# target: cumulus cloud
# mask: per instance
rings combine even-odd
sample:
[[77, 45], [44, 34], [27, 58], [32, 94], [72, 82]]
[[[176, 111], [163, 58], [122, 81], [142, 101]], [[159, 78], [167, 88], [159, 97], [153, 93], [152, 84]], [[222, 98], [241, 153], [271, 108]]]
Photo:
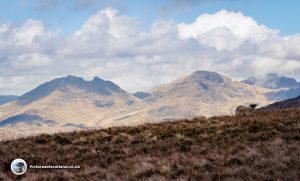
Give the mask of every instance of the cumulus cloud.
[[81, 27], [71, 35], [63, 38], [56, 33], [48, 30], [41, 21], [28, 20], [20, 27], [15, 27], [10, 24], [0, 24], [0, 94], [23, 93], [43, 82], [53, 78], [72, 74], [90, 79], [94, 76], [98, 76], [114, 81], [127, 91], [148, 90], [156, 85], [169, 82], [180, 76], [187, 75], [198, 69], [214, 71], [238, 79], [244, 78], [255, 75], [261, 75], [274, 72], [300, 78], [300, 34], [283, 37], [279, 36], [278, 30], [271, 29], [264, 25], [259, 24], [253, 19], [239, 12], [231, 12], [223, 10], [213, 14], [201, 14], [193, 23], [177, 23], [173, 21], [158, 20], [153, 23], [149, 30], [143, 32], [139, 28], [139, 19], [120, 14], [116, 9], [106, 8], [89, 17]]
[[47, 49], [54, 48], [49, 46], [55, 35], [54, 33], [47, 30], [42, 22], [35, 20], [29, 19], [20, 27], [16, 27], [10, 24], [4, 24], [0, 25], [0, 51], [2, 55], [6, 53], [9, 57], [13, 54], [19, 54], [31, 52], [41, 52]]
[[[229, 12], [225, 10], [221, 10], [215, 14], [205, 14], [198, 17], [194, 22], [190, 24], [182, 23], [178, 25], [179, 30], [179, 34], [181, 38], [186, 38], [193, 37], [206, 44], [211, 45], [219, 49], [230, 49], [237, 48], [246, 41], [253, 43], [258, 43], [268, 39], [276, 38], [278, 31], [270, 29], [263, 25], [259, 25], [254, 19], [245, 16], [239, 12]], [[221, 44], [228, 43], [229, 48]], [[228, 42], [232, 39], [232, 43]]]
[[[99, 55], [104, 56], [110, 55], [115, 56], [119, 54], [127, 54], [127, 49], [128, 51], [130, 45], [134, 43], [134, 38], [138, 33], [138, 21], [134, 18], [126, 16], [120, 16], [117, 10], [111, 8], [107, 8], [104, 10], [99, 12], [92, 16], [84, 23], [80, 29], [76, 31], [72, 37], [68, 39], [69, 46], [61, 50], [73, 56], [75, 52], [79, 52], [79, 54], [83, 54], [90, 57], [94, 56], [99, 57]], [[125, 43], [128, 46], [124, 46]]]

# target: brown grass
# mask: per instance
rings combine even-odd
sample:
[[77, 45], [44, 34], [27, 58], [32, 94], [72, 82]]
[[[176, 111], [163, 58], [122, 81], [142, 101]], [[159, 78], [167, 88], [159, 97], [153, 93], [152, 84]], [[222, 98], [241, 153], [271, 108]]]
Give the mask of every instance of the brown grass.
[[[283, 110], [268, 112], [257, 112], [239, 116], [226, 116], [207, 119], [203, 118], [158, 124], [151, 124], [135, 127], [122, 127], [91, 131], [49, 135], [41, 135], [36, 137], [0, 142], [0, 180], [13, 180], [17, 179], [26, 180], [300, 180], [300, 110]], [[10, 172], [10, 162], [17, 157], [23, 158], [30, 165], [80, 165], [82, 169], [76, 170], [56, 169], [44, 169], [40, 170], [28, 169], [25, 175], [17, 177]]]

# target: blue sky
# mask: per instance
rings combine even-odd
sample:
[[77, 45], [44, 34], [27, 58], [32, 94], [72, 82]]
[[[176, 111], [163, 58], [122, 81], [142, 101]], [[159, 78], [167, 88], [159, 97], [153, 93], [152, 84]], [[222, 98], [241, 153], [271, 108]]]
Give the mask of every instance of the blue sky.
[[120, 13], [139, 18], [141, 29], [146, 30], [156, 19], [171, 19], [177, 22], [192, 22], [198, 15], [205, 13], [214, 13], [224, 9], [231, 11], [241, 11], [246, 15], [255, 19], [258, 23], [263, 24], [273, 29], [279, 29], [281, 35], [290, 35], [300, 32], [300, 25], [299, 21], [300, 13], [299, 9], [300, 5], [300, 1], [294, 0], [283, 1], [279, 0], [206, 0], [162, 0], [158, 1], [148, 0], [114, 0], [110, 1], [106, 0], [51, 0], [46, 1], [40, 0], [11, 0], [0, 2], [1, 11], [0, 12], [0, 24], [9, 22], [17, 25], [29, 19], [34, 19], [43, 21], [51, 30], [59, 30], [64, 36], [72, 33], [82, 25], [87, 18], [99, 10], [109, 6], [118, 9]]

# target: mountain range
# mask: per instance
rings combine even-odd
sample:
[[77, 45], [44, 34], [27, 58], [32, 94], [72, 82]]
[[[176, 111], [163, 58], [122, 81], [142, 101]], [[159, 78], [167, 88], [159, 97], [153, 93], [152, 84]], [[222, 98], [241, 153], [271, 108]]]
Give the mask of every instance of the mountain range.
[[264, 76], [255, 77], [251, 77], [245, 80], [241, 81], [241, 82], [252, 85], [255, 85], [271, 89], [290, 88], [288, 89], [296, 88], [300, 87], [300, 83], [295, 80], [297, 79], [291, 78], [274, 73], [271, 73]]
[[[281, 100], [279, 94], [283, 91], [298, 90], [299, 83], [293, 79], [288, 78], [275, 75], [269, 76], [275, 83], [269, 85], [270, 81], [260, 81], [256, 78], [250, 78], [244, 81], [236, 81], [214, 72], [202, 71], [197, 71], [188, 76], [180, 78], [168, 84], [161, 85], [154, 88], [148, 92], [139, 92], [132, 94], [127, 92], [112, 82], [101, 79], [97, 77], [90, 81], [87, 81], [80, 77], [70, 76], [55, 79], [45, 83], [30, 91], [13, 101], [0, 106], [0, 136], [2, 139], [44, 133], [52, 133], [56, 132], [110, 127], [115, 126], [129, 126], [152, 122], [159, 122], [168, 120], [192, 118], [199, 116], [204, 116], [208, 117], [220, 115], [230, 115], [234, 114], [235, 108], [240, 105], [247, 105], [253, 103], [259, 104], [259, 106], [265, 106], [276, 101]], [[300, 95], [300, 91], [296, 94]]]
[[278, 91], [267, 93], [267, 97], [272, 100], [282, 100], [296, 97], [300, 95], [300, 83], [296, 81], [296, 79], [280, 75], [275, 73], [271, 73], [264, 76], [255, 77], [251, 77], [247, 79], [242, 81], [242, 82], [250, 85], [254, 85], [264, 87], [270, 89], [276, 90]]

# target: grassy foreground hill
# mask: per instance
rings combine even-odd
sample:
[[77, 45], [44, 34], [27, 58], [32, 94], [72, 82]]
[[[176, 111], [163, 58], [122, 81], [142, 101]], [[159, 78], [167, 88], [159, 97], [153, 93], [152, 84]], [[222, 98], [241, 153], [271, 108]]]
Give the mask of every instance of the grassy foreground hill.
[[[13, 180], [17, 179], [26, 180], [300, 180], [300, 110], [279, 110], [281, 111], [258, 112], [237, 116], [228, 116], [209, 118], [196, 118], [192, 120], [185, 120], [156, 124], [151, 124], [135, 127], [120, 127], [91, 131], [46, 135], [0, 142], [0, 180]], [[28, 169], [24, 175], [17, 177], [10, 172], [10, 162], [16, 158], [22, 158], [30, 165], [80, 165], [80, 169]]]

